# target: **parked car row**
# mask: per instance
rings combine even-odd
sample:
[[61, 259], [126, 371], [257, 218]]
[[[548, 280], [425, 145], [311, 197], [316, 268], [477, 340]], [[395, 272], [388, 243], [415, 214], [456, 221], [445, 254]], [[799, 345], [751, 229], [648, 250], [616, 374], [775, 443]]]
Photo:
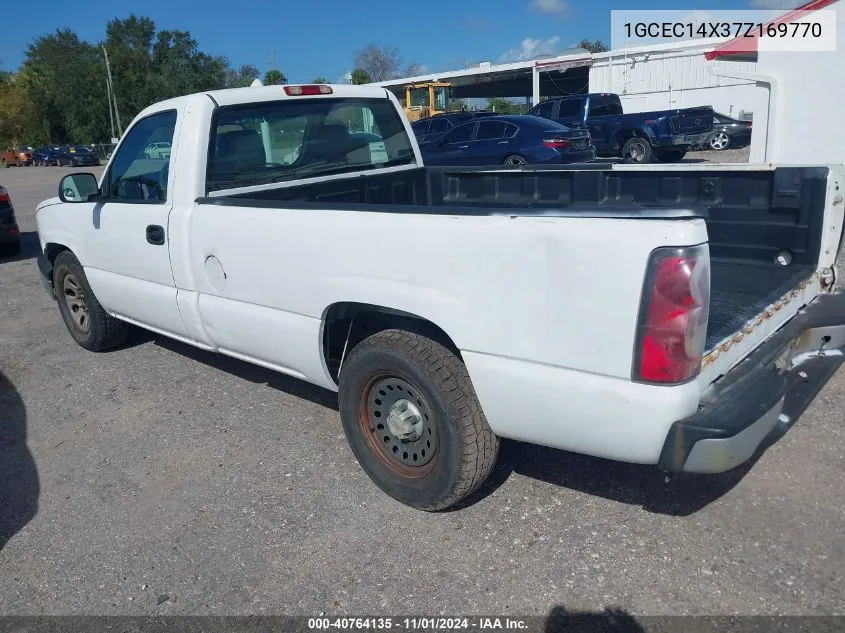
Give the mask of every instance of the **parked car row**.
[[33, 157], [30, 149], [25, 147], [13, 147], [4, 152], [0, 158], [0, 159], [5, 167], [22, 166], [28, 166], [32, 164]]
[[25, 147], [17, 147], [8, 149], [2, 156], [2, 161], [5, 167], [24, 166], [58, 166], [87, 167], [100, 165], [100, 160], [97, 152], [88, 146], [67, 144], [62, 146], [48, 146], [37, 149]]
[[65, 146], [46, 147], [36, 150], [33, 154], [33, 164], [37, 166], [69, 166], [73, 167], [92, 166], [98, 166], [100, 163], [99, 157], [96, 152], [89, 147], [82, 145], [63, 145]]
[[752, 124], [717, 113], [709, 106], [625, 114], [619, 96], [610, 92], [553, 97], [538, 104], [525, 115], [502, 116], [487, 111], [444, 113], [417, 121], [412, 127], [425, 159], [430, 165], [529, 164], [548, 164], [592, 161], [596, 156], [619, 159], [627, 163], [671, 163], [681, 161], [690, 150], [705, 148], [719, 150], [750, 145]]

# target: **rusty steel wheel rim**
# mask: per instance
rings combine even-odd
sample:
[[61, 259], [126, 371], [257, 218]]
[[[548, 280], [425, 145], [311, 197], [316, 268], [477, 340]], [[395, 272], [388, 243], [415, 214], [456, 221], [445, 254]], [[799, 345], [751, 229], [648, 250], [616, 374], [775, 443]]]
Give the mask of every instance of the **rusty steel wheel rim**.
[[406, 380], [394, 374], [381, 373], [372, 377], [364, 384], [359, 401], [359, 428], [370, 449], [389, 470], [402, 477], [410, 479], [422, 478], [432, 471], [439, 457], [439, 435], [433, 420], [433, 412], [427, 401], [418, 388]]

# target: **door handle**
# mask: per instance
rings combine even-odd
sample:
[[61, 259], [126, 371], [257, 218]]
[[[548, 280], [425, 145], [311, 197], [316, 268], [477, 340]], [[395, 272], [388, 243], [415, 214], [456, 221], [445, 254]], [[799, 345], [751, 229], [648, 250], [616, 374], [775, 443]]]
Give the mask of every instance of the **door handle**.
[[153, 245], [163, 245], [165, 242], [165, 232], [163, 227], [158, 225], [148, 225], [146, 228], [146, 238], [147, 242]]
[[498, 144], [507, 144], [510, 142], [506, 140], [504, 141], [499, 141]]
[[459, 149], [464, 149], [468, 147], [468, 145], [461, 145], [463, 146], [458, 146]]

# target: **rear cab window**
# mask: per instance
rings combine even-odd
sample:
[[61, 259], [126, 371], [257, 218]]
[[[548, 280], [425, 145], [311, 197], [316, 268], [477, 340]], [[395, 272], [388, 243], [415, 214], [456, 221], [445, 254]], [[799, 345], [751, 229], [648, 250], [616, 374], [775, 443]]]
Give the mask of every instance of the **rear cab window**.
[[590, 98], [589, 112], [587, 116], [591, 117], [598, 116], [619, 115], [623, 113], [621, 103], [617, 97], [613, 96], [595, 96]]
[[312, 99], [294, 99], [220, 107], [213, 118], [205, 186], [209, 192], [242, 187], [382, 168], [392, 166], [414, 164], [416, 159], [402, 119], [390, 100], [366, 98], [316, 98]]
[[580, 118], [583, 112], [584, 102], [584, 98], [573, 98], [571, 99], [562, 99], [558, 101], [559, 107], [556, 118]]

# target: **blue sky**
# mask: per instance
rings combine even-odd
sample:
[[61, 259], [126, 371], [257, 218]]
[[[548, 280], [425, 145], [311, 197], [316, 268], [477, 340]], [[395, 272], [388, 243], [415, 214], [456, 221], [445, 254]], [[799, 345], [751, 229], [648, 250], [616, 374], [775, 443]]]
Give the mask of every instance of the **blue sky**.
[[250, 62], [264, 72], [270, 68], [272, 51], [276, 50], [278, 67], [286, 73], [290, 82], [307, 82], [320, 74], [335, 82], [351, 67], [353, 52], [370, 43], [398, 48], [404, 63], [415, 62], [435, 71], [462, 68], [468, 63], [526, 58], [566, 49], [583, 38], [610, 40], [610, 10], [615, 9], [715, 10], [748, 8], [778, 8], [796, 3], [786, 0], [654, 0], [626, 5], [616, 0], [431, 0], [415, 3], [398, 0], [369, 0], [365, 2], [282, 0], [223, 1], [219, 0], [147, 0], [142, 3], [125, 0], [80, 0], [76, 2], [49, 0], [45, 2], [4, 2], [0, 69], [15, 70], [23, 60], [26, 47], [33, 38], [69, 26], [84, 39], [95, 42], [103, 38], [107, 19], [127, 17], [132, 12], [153, 18], [158, 28], [189, 30], [204, 52], [227, 56], [235, 67]]

